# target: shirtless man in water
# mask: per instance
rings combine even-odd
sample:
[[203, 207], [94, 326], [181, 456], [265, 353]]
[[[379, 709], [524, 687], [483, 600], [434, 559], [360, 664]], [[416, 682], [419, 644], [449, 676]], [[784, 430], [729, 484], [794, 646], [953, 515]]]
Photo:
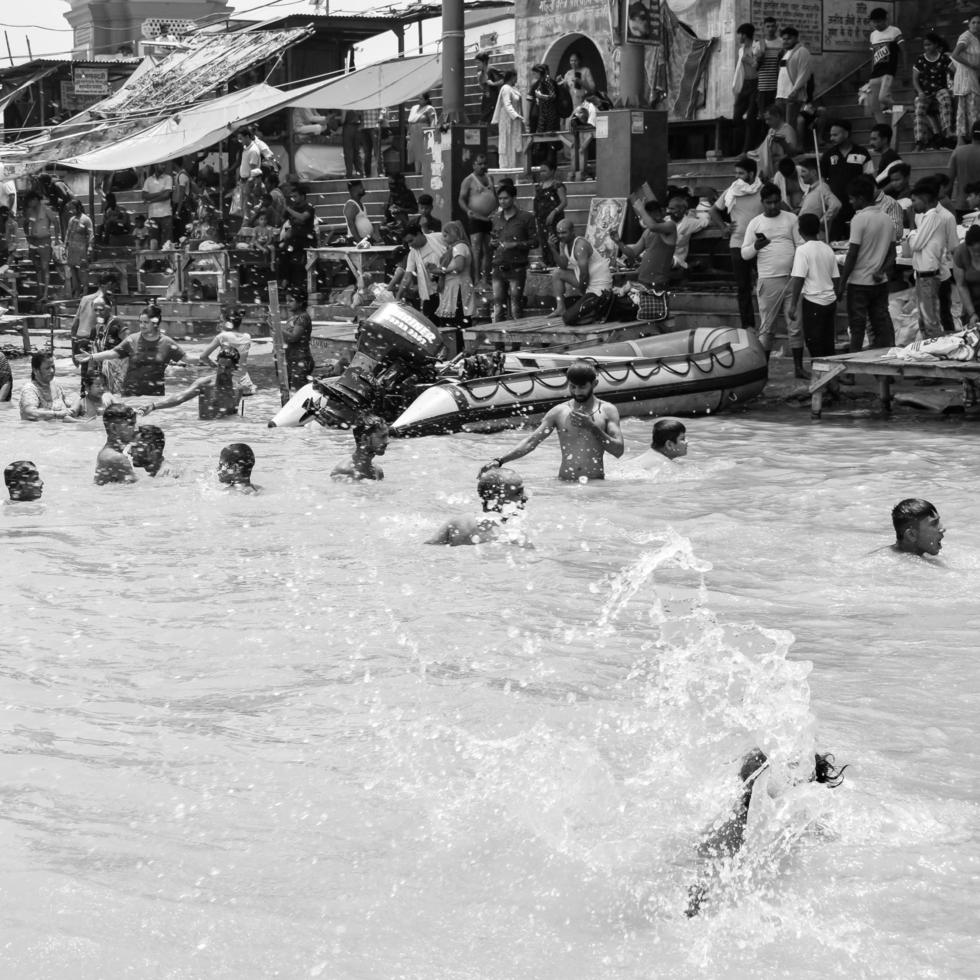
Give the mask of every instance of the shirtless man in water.
[[106, 444], [98, 453], [95, 477], [95, 484], [102, 485], [113, 483], [134, 483], [137, 479], [131, 459], [126, 453], [126, 448], [133, 440], [137, 429], [136, 412], [132, 407], [121, 404], [113, 404], [104, 409], [103, 420], [106, 433]]
[[200, 378], [184, 391], [155, 402], [151, 402], [138, 411], [142, 415], [179, 405], [197, 397], [199, 418], [203, 420], [237, 416], [241, 399], [241, 391], [236, 384], [234, 374], [240, 359], [239, 351], [234, 347], [227, 347], [219, 350], [216, 359], [216, 372], [213, 376]]
[[557, 429], [563, 458], [557, 478], [568, 481], [604, 479], [603, 455], [607, 452], [619, 459], [625, 451], [618, 410], [612, 404], [601, 401], [593, 395], [598, 380], [596, 370], [590, 362], [580, 360], [573, 363], [565, 372], [571, 399], [553, 408], [544, 416], [538, 428], [510, 452], [488, 463], [481, 469], [480, 474], [527, 455]]
[[335, 480], [357, 481], [366, 480], [384, 480], [383, 468], [374, 463], [374, 457], [383, 455], [386, 451], [389, 439], [388, 424], [378, 416], [369, 414], [361, 417], [353, 427], [353, 434], [355, 441], [355, 450], [351, 459], [345, 463], [338, 464], [331, 473], [331, 478]]
[[900, 553], [912, 554], [921, 557], [926, 555], [937, 556], [942, 548], [942, 542], [945, 532], [941, 519], [934, 505], [927, 500], [916, 498], [908, 498], [896, 505], [891, 512], [897, 541], [891, 546], [891, 550]]
[[457, 546], [481, 544], [497, 539], [503, 526], [510, 519], [522, 513], [527, 500], [522, 478], [516, 471], [508, 468], [495, 468], [480, 474], [477, 489], [482, 501], [484, 514], [481, 518], [460, 517], [449, 520], [426, 544]]

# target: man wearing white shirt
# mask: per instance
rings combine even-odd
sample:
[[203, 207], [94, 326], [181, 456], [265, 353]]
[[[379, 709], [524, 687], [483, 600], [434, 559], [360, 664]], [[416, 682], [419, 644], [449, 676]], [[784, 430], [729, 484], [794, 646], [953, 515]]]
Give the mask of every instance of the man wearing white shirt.
[[790, 348], [793, 355], [795, 373], [798, 378], [808, 378], [803, 366], [803, 335], [793, 307], [790, 280], [796, 250], [803, 244], [798, 228], [797, 218], [793, 213], [781, 210], [782, 198], [779, 187], [771, 183], [763, 185], [760, 193], [763, 213], [749, 220], [741, 250], [741, 256], [746, 262], [756, 258], [758, 277], [757, 293], [761, 322], [758, 339], [768, 354], [772, 350], [775, 321], [781, 307], [785, 319]]
[[913, 188], [911, 196], [916, 218], [916, 229], [910, 238], [920, 333], [923, 338], [941, 337], [943, 330], [940, 315], [940, 286], [943, 269], [958, 246], [955, 217], [946, 209], [938, 205], [939, 187], [933, 180], [920, 180]]
[[409, 221], [403, 236], [403, 243], [410, 248], [404, 270], [393, 279], [391, 287], [398, 286], [395, 299], [402, 300], [410, 280], [414, 279], [417, 287], [422, 313], [431, 317], [438, 306], [439, 300], [438, 289], [432, 270], [438, 268], [440, 260], [447, 249], [446, 243], [442, 233], [423, 233], [417, 217]]
[[806, 345], [812, 359], [833, 355], [836, 350], [836, 282], [840, 276], [835, 254], [829, 245], [819, 240], [821, 229], [820, 219], [814, 212], [800, 215], [798, 226], [804, 243], [796, 252], [792, 269], [791, 292], [794, 312], [802, 296], [801, 322]]

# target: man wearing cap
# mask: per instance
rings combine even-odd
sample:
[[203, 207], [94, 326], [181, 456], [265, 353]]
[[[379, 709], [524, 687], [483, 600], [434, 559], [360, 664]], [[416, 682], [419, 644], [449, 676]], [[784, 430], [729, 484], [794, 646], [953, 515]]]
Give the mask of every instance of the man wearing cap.
[[582, 482], [604, 478], [604, 454], [608, 452], [616, 458], [622, 457], [625, 448], [618, 411], [614, 405], [597, 399], [594, 394], [598, 380], [596, 369], [591, 361], [577, 360], [565, 372], [571, 398], [548, 411], [538, 427], [513, 450], [487, 463], [480, 471], [480, 475], [530, 453], [554, 431], [558, 432], [562, 458], [558, 476], [560, 480]]
[[[481, 518], [459, 517], [449, 520], [425, 544], [461, 546], [479, 544], [499, 539], [504, 532], [506, 523], [522, 515], [527, 499], [522, 478], [516, 471], [508, 468], [493, 468], [481, 473], [478, 479], [477, 491], [481, 499], [484, 513]], [[518, 531], [516, 535], [508, 534], [508, 538], [516, 543], [527, 544], [522, 532]], [[506, 529], [507, 533], [516, 529], [512, 527]]]
[[238, 415], [241, 393], [234, 380], [234, 372], [239, 362], [238, 350], [234, 346], [220, 349], [216, 358], [216, 372], [213, 376], [200, 378], [184, 391], [161, 400], [151, 402], [139, 411], [144, 415], [156, 411], [177, 406], [197, 397], [200, 420], [207, 420]]

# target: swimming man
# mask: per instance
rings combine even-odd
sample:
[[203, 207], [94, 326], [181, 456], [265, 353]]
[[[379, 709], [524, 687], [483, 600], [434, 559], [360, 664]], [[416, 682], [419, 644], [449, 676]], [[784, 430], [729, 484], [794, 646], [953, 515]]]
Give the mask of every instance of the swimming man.
[[651, 449], [644, 453], [633, 462], [634, 466], [647, 470], [658, 470], [665, 462], [686, 456], [688, 451], [686, 428], [678, 419], [662, 419], [655, 422], [652, 431]]
[[251, 447], [243, 443], [236, 443], [225, 447], [221, 452], [219, 460], [218, 475], [219, 481], [226, 486], [244, 493], [257, 493], [260, 488], [251, 483], [251, 475], [255, 462], [255, 456]]
[[24, 460], [18, 460], [9, 464], [4, 471], [4, 481], [9, 494], [10, 502], [15, 503], [36, 501], [40, 499], [43, 491], [43, 482], [35, 465], [32, 461]]
[[163, 477], [178, 478], [181, 474], [168, 464], [163, 455], [165, 446], [165, 436], [162, 430], [154, 425], [139, 426], [134, 440], [130, 448], [130, 454], [134, 468], [143, 468], [150, 477]]
[[477, 491], [482, 501], [484, 516], [480, 518], [463, 517], [451, 519], [426, 543], [455, 546], [479, 544], [494, 540], [498, 537], [504, 524], [522, 512], [527, 500], [522, 478], [516, 471], [508, 468], [495, 468], [483, 472], [478, 479]]
[[131, 407], [121, 404], [114, 404], [104, 408], [103, 421], [106, 432], [106, 444], [98, 453], [95, 475], [95, 484], [102, 485], [113, 483], [133, 483], [137, 480], [130, 457], [125, 453], [125, 449], [133, 440], [136, 430], [136, 411]]
[[527, 455], [554, 431], [558, 431], [562, 460], [558, 475], [560, 480], [573, 481], [604, 479], [603, 455], [607, 452], [619, 459], [625, 451], [618, 410], [612, 404], [597, 399], [594, 394], [598, 378], [595, 367], [585, 360], [574, 361], [565, 372], [571, 398], [549, 410], [536, 430], [511, 451], [485, 465], [480, 474]]
[[378, 416], [369, 414], [359, 417], [352, 430], [355, 441], [355, 450], [349, 462], [338, 464], [331, 473], [331, 479], [352, 481], [385, 479], [382, 468], [373, 462], [375, 456], [385, 455], [389, 439], [388, 424]]
[[921, 557], [925, 555], [937, 556], [940, 552], [945, 531], [938, 513], [934, 505], [926, 500], [918, 498], [907, 498], [895, 506], [892, 511], [892, 519], [897, 541], [890, 548], [895, 552], [911, 554]]

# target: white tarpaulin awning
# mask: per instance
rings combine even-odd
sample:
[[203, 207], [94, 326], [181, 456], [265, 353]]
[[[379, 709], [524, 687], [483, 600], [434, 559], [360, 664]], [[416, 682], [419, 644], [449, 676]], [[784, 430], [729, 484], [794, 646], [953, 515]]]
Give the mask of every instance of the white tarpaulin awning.
[[106, 172], [145, 166], [178, 158], [212, 146], [241, 126], [284, 107], [355, 109], [380, 108], [411, 100], [441, 81], [441, 59], [437, 53], [383, 62], [337, 77], [287, 91], [261, 84], [208, 101], [182, 111], [139, 132], [89, 152], [58, 159], [61, 165], [85, 171]]
[[290, 91], [288, 105], [295, 108], [327, 108], [361, 110], [371, 110], [416, 100], [420, 94], [440, 83], [442, 77], [441, 56], [437, 53], [381, 62], [333, 79], [317, 82]]
[[241, 125], [272, 111], [287, 103], [289, 95], [276, 87], [261, 84], [205, 102], [179, 113], [127, 138], [76, 157], [60, 159], [59, 163], [74, 169], [105, 172], [145, 166], [174, 159], [214, 145]]

